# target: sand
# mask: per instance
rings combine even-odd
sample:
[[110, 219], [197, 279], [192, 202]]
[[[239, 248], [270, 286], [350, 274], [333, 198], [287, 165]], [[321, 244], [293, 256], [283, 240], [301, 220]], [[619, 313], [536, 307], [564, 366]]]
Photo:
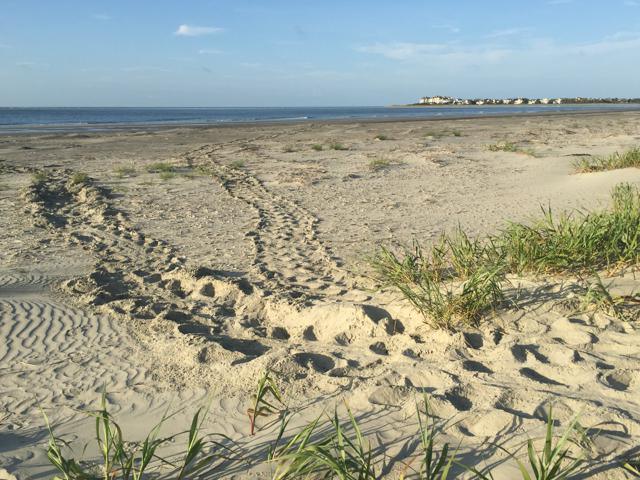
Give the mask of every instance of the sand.
[[[514, 462], [488, 443], [496, 440], [514, 445], [541, 432], [550, 401], [562, 425], [580, 411], [582, 425], [599, 428], [593, 447], [589, 478], [625, 478], [614, 462], [640, 440], [640, 336], [637, 322], [576, 312], [572, 278], [526, 278], [518, 305], [485, 318], [479, 327], [454, 333], [433, 330], [394, 291], [378, 291], [366, 259], [381, 245], [407, 245], [415, 238], [426, 243], [459, 224], [472, 234], [492, 233], [510, 220], [523, 222], [539, 214], [541, 204], [560, 210], [606, 207], [611, 187], [624, 180], [640, 186], [640, 169], [574, 175], [571, 163], [579, 155], [610, 153], [637, 145], [640, 138], [640, 112], [606, 114], [373, 123], [308, 123], [93, 133], [0, 136], [0, 466], [18, 478], [48, 478], [52, 471], [45, 459], [46, 432], [39, 406], [46, 410], [58, 433], [70, 435], [80, 446], [92, 436], [92, 426], [78, 410], [96, 407], [104, 385], [110, 407], [134, 439], [140, 437], [168, 409], [187, 408], [165, 424], [166, 434], [182, 430], [197, 407], [210, 401], [208, 429], [229, 435], [247, 452], [248, 463], [231, 465], [228, 476], [241, 479], [270, 472], [262, 462], [274, 425], [249, 438], [246, 412], [258, 377], [270, 367], [292, 409], [301, 412], [297, 424], [347, 401], [375, 446], [402, 453], [384, 467], [385, 477], [396, 478], [416, 446], [415, 401], [427, 392], [438, 417], [454, 422], [443, 438], [464, 445], [460, 453], [473, 465], [496, 465], [496, 478], [513, 478]], [[617, 293], [640, 291], [640, 282], [631, 271], [609, 279]], [[144, 167], [163, 161], [175, 167], [176, 175], [164, 180]], [[486, 146], [506, 139], [531, 152], [489, 152]], [[44, 169], [48, 179], [35, 185], [33, 174]], [[76, 172], [87, 173], [89, 182], [73, 184]], [[374, 172], [369, 164], [381, 158], [387, 167]], [[118, 174], [122, 167], [134, 167], [134, 174]]]

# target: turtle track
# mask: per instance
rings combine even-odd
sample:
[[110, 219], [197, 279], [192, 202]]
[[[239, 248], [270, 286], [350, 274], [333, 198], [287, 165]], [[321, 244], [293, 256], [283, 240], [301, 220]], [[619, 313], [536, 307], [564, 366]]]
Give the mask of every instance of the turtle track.
[[[233, 146], [227, 143], [222, 145], [206, 145], [181, 156], [190, 165], [199, 165], [232, 197], [248, 205], [256, 212], [257, 220], [254, 228], [247, 232], [246, 236], [252, 239], [254, 248], [253, 271], [257, 283], [270, 293], [275, 293], [304, 302], [318, 299], [340, 301], [350, 301], [350, 295], [354, 293], [355, 277], [343, 269], [341, 262], [319, 238], [317, 217], [293, 201], [271, 191], [256, 177], [245, 170], [225, 165], [216, 159], [223, 148]], [[240, 152], [247, 148], [240, 144], [235, 151]]]

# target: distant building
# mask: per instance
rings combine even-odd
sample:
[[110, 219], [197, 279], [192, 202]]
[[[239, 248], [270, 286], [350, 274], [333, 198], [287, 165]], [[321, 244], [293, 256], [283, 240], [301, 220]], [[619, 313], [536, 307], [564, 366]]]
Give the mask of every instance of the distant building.
[[422, 97], [419, 101], [420, 104], [435, 105], [451, 104], [455, 102], [454, 98], [446, 96], [433, 96], [431, 97]]
[[543, 104], [549, 104], [550, 102], [551, 101], [547, 98], [544, 98], [540, 100], [540, 103]]
[[558, 98], [554, 100], [553, 103], [554, 104], [560, 104], [562, 103], [562, 99], [560, 98]]
[[524, 99], [520, 98], [518, 98], [513, 101], [514, 106], [515, 105], [520, 105], [524, 103], [525, 103]]

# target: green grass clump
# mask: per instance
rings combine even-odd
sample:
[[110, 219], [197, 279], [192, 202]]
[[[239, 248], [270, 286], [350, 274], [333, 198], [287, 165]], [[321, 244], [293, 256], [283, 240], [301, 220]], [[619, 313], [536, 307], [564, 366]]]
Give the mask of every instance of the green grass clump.
[[323, 149], [323, 145], [319, 144], [313, 144], [311, 148], [315, 151], [322, 151]]
[[171, 173], [175, 172], [175, 167], [169, 163], [163, 162], [156, 162], [146, 166], [146, 171], [150, 173]]
[[241, 169], [245, 167], [245, 162], [242, 160], [238, 159], [233, 161], [229, 164], [229, 167], [233, 169]]
[[383, 141], [390, 140], [390, 137], [384, 134], [379, 134], [374, 137], [376, 140]]
[[[436, 268], [430, 268], [434, 265], [423, 256], [422, 250], [416, 245], [415, 251], [405, 251], [402, 256], [397, 256], [389, 250], [383, 247], [372, 261], [372, 265], [378, 276], [385, 284], [398, 290], [423, 316], [432, 327], [453, 330], [462, 325], [476, 324], [482, 315], [502, 303], [504, 296], [501, 284], [504, 282], [504, 267], [500, 265], [487, 266], [483, 265], [479, 266], [462, 282], [456, 282], [444, 276], [442, 257], [435, 260]], [[436, 258], [437, 253], [431, 258]]]
[[476, 323], [482, 314], [500, 305], [504, 299], [502, 290], [506, 273], [520, 274], [533, 273], [559, 274], [591, 272], [597, 269], [614, 269], [638, 263], [640, 259], [640, 191], [626, 183], [615, 187], [612, 193], [612, 206], [608, 210], [554, 215], [550, 208], [543, 210], [544, 216], [533, 224], [511, 223], [500, 233], [473, 240], [460, 227], [453, 234], [445, 235], [428, 250], [418, 244], [397, 254], [384, 247], [372, 258], [371, 263], [377, 277], [384, 286], [390, 286], [399, 292], [424, 316], [426, 321], [435, 327], [453, 329], [461, 325]]
[[117, 167], [114, 171], [116, 175], [120, 178], [131, 177], [135, 175], [136, 173], [136, 169], [132, 166], [119, 166], [121, 167]]
[[[206, 411], [198, 410], [192, 420], [190, 428], [184, 433], [165, 437], [160, 437], [160, 429], [169, 416], [163, 416], [159, 423], [152, 428], [143, 441], [135, 442], [126, 440], [122, 429], [107, 409], [106, 394], [103, 394], [100, 409], [86, 413], [95, 420], [95, 441], [100, 453], [100, 460], [96, 462], [79, 461], [66, 456], [66, 450], [70, 448], [70, 444], [60, 437], [56, 437], [45, 414], [45, 421], [49, 436], [47, 451], [47, 459], [62, 474], [53, 480], [141, 480], [145, 478], [167, 478], [184, 480], [207, 475], [212, 478], [232, 450], [222, 442], [228, 440], [222, 435], [201, 435], [202, 426], [206, 416]], [[184, 437], [186, 432], [186, 442], [183, 453], [175, 457], [165, 458], [160, 456], [161, 447], [170, 447], [180, 437]], [[212, 439], [218, 436], [222, 441]]]
[[87, 174], [82, 172], [77, 172], [72, 175], [70, 182], [73, 185], [78, 185], [87, 183], [87, 182], [89, 178]]
[[279, 445], [284, 433], [290, 417], [284, 417], [275, 444], [270, 450], [268, 460], [278, 465], [273, 480], [283, 480], [305, 478], [320, 478], [329, 479], [336, 478], [348, 480], [375, 480], [379, 478], [373, 463], [373, 455], [369, 442], [365, 439], [355, 418], [351, 411], [347, 408], [349, 419], [347, 425], [340, 421], [337, 411], [329, 419], [329, 427], [327, 432], [320, 432], [320, 418], [310, 423], [283, 445]]
[[176, 173], [172, 171], [161, 171], [159, 174], [160, 179], [164, 181], [168, 181], [171, 180], [176, 177]]
[[488, 149], [493, 152], [501, 151], [508, 152], [518, 152], [519, 148], [513, 143], [508, 141], [501, 141], [494, 144], [488, 145]]
[[584, 157], [577, 159], [574, 163], [574, 167], [578, 173], [596, 172], [634, 167], [640, 168], [640, 147], [635, 147], [621, 154], [618, 152], [608, 156], [590, 157]]
[[[550, 405], [546, 426], [546, 430], [542, 450], [537, 450], [532, 439], [527, 440], [527, 456], [526, 463], [516, 458], [515, 454], [500, 446], [498, 447], [516, 461], [522, 480], [566, 480], [579, 471], [584, 463], [583, 444], [586, 440], [576, 417], [571, 421], [560, 438], [556, 437], [554, 430], [554, 421], [552, 408]], [[479, 480], [493, 480], [491, 473], [483, 474], [472, 469], [478, 476]], [[581, 451], [577, 457], [572, 457], [571, 452], [572, 445]]]
[[331, 150], [341, 151], [348, 150], [348, 147], [347, 147], [340, 143], [333, 143], [329, 146]]
[[637, 263], [640, 258], [640, 191], [628, 184], [620, 184], [612, 191], [612, 206], [609, 210], [555, 215], [550, 208], [543, 209], [543, 218], [532, 225], [512, 223], [495, 239], [510, 270], [516, 273], [531, 271], [538, 273], [558, 273], [587, 271], [600, 268], [614, 268], [618, 265]]
[[392, 163], [388, 159], [384, 158], [378, 158], [371, 160], [368, 165], [369, 170], [376, 172], [386, 169], [390, 167]]
[[32, 174], [32, 183], [37, 184], [43, 183], [47, 181], [49, 177], [49, 175], [44, 171], [38, 171]]

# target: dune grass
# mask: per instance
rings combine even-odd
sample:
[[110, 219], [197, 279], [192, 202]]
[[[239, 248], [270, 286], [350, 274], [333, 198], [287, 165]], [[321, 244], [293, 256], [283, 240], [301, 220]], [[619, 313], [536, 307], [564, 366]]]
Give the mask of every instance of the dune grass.
[[536, 153], [532, 149], [528, 148], [522, 148], [515, 144], [509, 141], [500, 141], [498, 142], [487, 146], [488, 150], [494, 152], [509, 152], [523, 154], [536, 157]]
[[240, 159], [239, 159], [232, 161], [229, 165], [230, 168], [235, 169], [241, 169], [245, 167], [246, 165], [245, 161]]
[[87, 174], [82, 172], [77, 172], [72, 175], [70, 182], [73, 185], [77, 185], [84, 184], [88, 182], [89, 178]]
[[597, 172], [634, 167], [640, 168], [640, 147], [636, 147], [622, 153], [616, 152], [609, 156], [581, 157], [574, 162], [574, 168], [579, 173]]
[[392, 163], [388, 159], [381, 157], [373, 159], [369, 162], [368, 167], [372, 172], [377, 172], [383, 170], [384, 170], [390, 167]]
[[379, 134], [374, 137], [375, 140], [383, 141], [390, 140], [390, 137], [387, 135], [383, 134]]
[[156, 162], [146, 166], [146, 171], [149, 173], [175, 173], [175, 167], [169, 163], [163, 162]]
[[322, 144], [314, 144], [310, 147], [315, 151], [323, 151], [323, 147], [324, 148]]
[[543, 208], [542, 218], [530, 224], [510, 223], [500, 233], [473, 240], [459, 227], [453, 234], [445, 234], [431, 248], [423, 248], [417, 242], [397, 254], [383, 246], [370, 261], [376, 276], [383, 286], [392, 287], [422, 313], [428, 323], [439, 328], [454, 329], [462, 325], [476, 324], [483, 313], [500, 306], [504, 299], [505, 274], [580, 274], [601, 269], [613, 270], [640, 262], [640, 191], [628, 184], [619, 184], [612, 192], [612, 205], [608, 210], [555, 215], [550, 208]]
[[132, 166], [121, 166], [114, 169], [114, 172], [118, 178], [123, 178], [135, 176], [136, 172], [136, 169]]
[[[106, 392], [97, 410], [85, 412], [95, 423], [95, 444], [99, 453], [96, 459], [75, 458], [72, 444], [56, 436], [45, 413], [43, 415], [48, 432], [47, 459], [58, 472], [55, 480], [77, 480], [210, 479], [225, 478], [226, 474], [263, 463], [271, 469], [272, 480], [312, 479], [376, 480], [385, 478], [381, 468], [393, 461], [404, 466], [399, 473], [399, 479], [444, 480], [464, 477], [485, 480], [493, 480], [490, 468], [479, 470], [473, 465], [466, 465], [457, 455], [461, 444], [453, 451], [448, 443], [440, 441], [440, 436], [449, 426], [448, 422], [439, 420], [431, 412], [427, 395], [416, 404], [417, 430], [417, 449], [396, 459], [382, 445], [374, 450], [351, 410], [346, 406], [346, 420], [337, 407], [332, 414], [324, 414], [292, 432], [288, 427], [293, 416], [288, 410], [281, 412], [281, 420], [262, 460], [254, 454], [260, 448], [234, 441], [224, 435], [203, 432], [208, 410], [198, 409], [192, 419], [189, 427], [179, 433], [167, 436], [161, 435], [161, 427], [172, 415], [164, 414], [142, 441], [128, 441], [122, 428], [107, 409]], [[520, 454], [521, 448], [509, 449], [502, 444], [494, 444], [517, 464], [521, 480], [561, 480], [581, 470], [585, 462], [585, 446], [589, 442], [576, 417], [565, 426], [561, 434], [556, 433], [557, 421], [550, 406], [544, 438], [527, 440], [525, 459]], [[264, 379], [269, 378], [275, 391], [280, 391], [268, 372], [262, 376], [257, 391], [261, 390], [260, 383], [264, 386]], [[183, 446], [179, 453], [167, 454], [169, 446], [174, 450], [182, 442]], [[624, 466], [630, 473], [636, 465], [630, 459]]]
[[347, 147], [341, 143], [335, 142], [336, 143], [331, 143], [329, 146], [330, 149], [338, 151], [343, 151], [348, 150], [348, 147]]

